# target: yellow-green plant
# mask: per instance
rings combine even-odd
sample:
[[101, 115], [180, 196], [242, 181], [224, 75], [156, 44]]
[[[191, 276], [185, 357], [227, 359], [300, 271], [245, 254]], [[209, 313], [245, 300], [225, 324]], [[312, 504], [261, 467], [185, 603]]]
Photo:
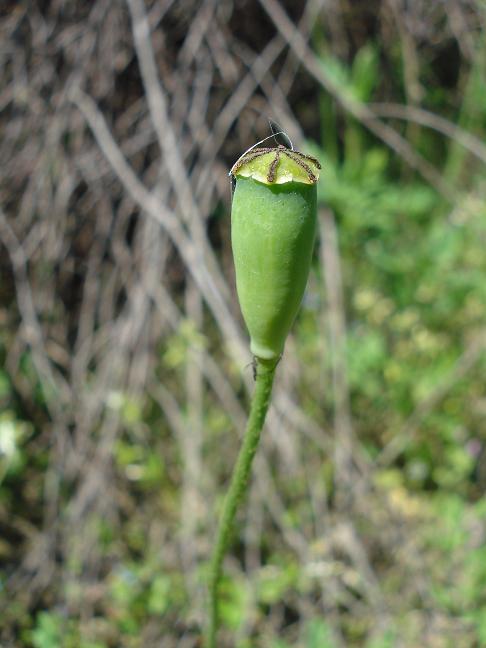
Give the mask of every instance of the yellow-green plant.
[[276, 366], [283, 352], [285, 341], [299, 308], [308, 278], [316, 229], [316, 185], [319, 175], [320, 164], [316, 159], [280, 145], [276, 148], [261, 147], [251, 149], [241, 156], [229, 172], [236, 184], [232, 203], [231, 232], [238, 295], [242, 311], [250, 336], [255, 365], [255, 386], [247, 428], [224, 503], [212, 558], [209, 588], [210, 616], [206, 644], [208, 648], [215, 648], [218, 623], [218, 587], [222, 570], [222, 563], [229, 541], [234, 519], [238, 506], [246, 491], [249, 474], [269, 405]]

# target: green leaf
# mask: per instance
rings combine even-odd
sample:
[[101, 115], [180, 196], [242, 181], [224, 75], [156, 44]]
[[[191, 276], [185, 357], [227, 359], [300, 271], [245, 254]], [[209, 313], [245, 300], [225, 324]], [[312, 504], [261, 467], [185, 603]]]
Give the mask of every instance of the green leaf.
[[306, 629], [306, 648], [335, 648], [335, 644], [332, 638], [331, 630], [327, 623], [319, 619], [315, 619], [310, 621]]
[[32, 633], [32, 641], [34, 648], [62, 648], [62, 628], [63, 620], [58, 614], [49, 612], [40, 612], [36, 618], [36, 626]]
[[369, 43], [360, 49], [354, 58], [351, 75], [351, 79], [355, 95], [363, 102], [369, 101], [378, 79], [378, 58], [376, 50], [373, 44]]

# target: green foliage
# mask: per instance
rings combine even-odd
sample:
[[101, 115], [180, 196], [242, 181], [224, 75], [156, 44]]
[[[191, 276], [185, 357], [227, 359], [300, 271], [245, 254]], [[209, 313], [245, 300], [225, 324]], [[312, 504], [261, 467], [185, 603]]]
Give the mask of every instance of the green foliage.
[[236, 579], [224, 579], [222, 583], [221, 592], [220, 614], [222, 623], [234, 632], [239, 628], [245, 619], [247, 611], [249, 594], [247, 585], [244, 581], [240, 581]]
[[79, 633], [80, 629], [78, 625], [71, 620], [64, 618], [59, 614], [55, 612], [40, 612], [36, 618], [35, 628], [31, 631], [29, 644], [36, 648], [108, 648], [104, 642], [82, 638]]
[[[304, 634], [304, 643], [302, 644], [302, 648], [335, 648], [336, 644], [332, 639], [332, 633], [330, 627], [322, 619], [312, 619], [306, 626]], [[271, 648], [290, 648], [290, 644], [282, 640], [276, 640], [271, 646]]]
[[53, 613], [43, 612], [37, 616], [36, 628], [32, 632], [32, 641], [34, 648], [61, 648], [62, 644], [62, 630], [63, 622], [61, 617]]
[[297, 565], [288, 562], [284, 565], [277, 566], [273, 565], [261, 569], [258, 580], [257, 587], [257, 593], [258, 599], [262, 604], [271, 605], [276, 603], [282, 599], [297, 583], [299, 574]]
[[328, 625], [324, 621], [318, 620], [312, 620], [309, 624], [306, 630], [306, 648], [335, 648], [335, 644], [331, 637], [331, 631]]

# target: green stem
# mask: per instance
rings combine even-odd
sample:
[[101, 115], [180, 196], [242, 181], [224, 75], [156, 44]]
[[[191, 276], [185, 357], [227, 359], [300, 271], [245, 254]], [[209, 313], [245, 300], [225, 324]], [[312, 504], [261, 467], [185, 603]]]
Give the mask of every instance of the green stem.
[[255, 388], [251, 404], [251, 408], [242, 446], [240, 450], [236, 464], [233, 470], [231, 481], [224, 503], [212, 556], [209, 586], [209, 625], [206, 643], [206, 648], [216, 648], [216, 636], [219, 622], [218, 597], [218, 588], [222, 573], [222, 564], [230, 539], [235, 515], [247, 488], [248, 479], [253, 459], [256, 452], [269, 404], [276, 367], [276, 362], [257, 359]]

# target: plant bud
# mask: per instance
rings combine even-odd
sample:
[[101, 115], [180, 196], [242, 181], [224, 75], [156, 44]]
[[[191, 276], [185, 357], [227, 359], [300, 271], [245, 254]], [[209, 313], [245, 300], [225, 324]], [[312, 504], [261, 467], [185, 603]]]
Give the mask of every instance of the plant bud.
[[276, 148], [258, 148], [245, 153], [234, 165], [230, 173], [236, 181], [232, 205], [231, 234], [239, 301], [251, 340], [251, 350], [255, 357], [264, 360], [278, 360], [283, 351], [286, 338], [296, 316], [306, 287], [311, 261], [316, 229], [316, 185], [321, 167], [317, 159], [280, 146]]

